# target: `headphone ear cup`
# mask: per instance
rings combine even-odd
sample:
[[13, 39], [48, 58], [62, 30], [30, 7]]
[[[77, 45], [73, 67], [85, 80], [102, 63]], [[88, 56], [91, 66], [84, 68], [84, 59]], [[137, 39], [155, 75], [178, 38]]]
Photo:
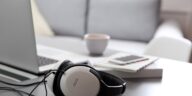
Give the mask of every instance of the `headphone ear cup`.
[[[60, 86], [56, 86], [59, 87], [60, 87], [63, 94], [67, 96], [97, 96], [100, 90], [100, 80], [97, 75], [100, 75], [95, 71], [91, 69], [93, 68], [83, 65], [73, 65], [69, 67], [67, 67], [67, 68], [64, 75], [61, 76], [60, 81]], [[59, 94], [58, 96], [60, 96]]]
[[59, 67], [55, 75], [55, 77], [53, 83], [53, 91], [56, 96], [64, 96], [64, 95], [61, 91], [60, 86], [59, 88], [60, 84], [60, 80], [64, 72], [64, 69], [71, 65], [72, 62], [68, 60], [65, 60]]

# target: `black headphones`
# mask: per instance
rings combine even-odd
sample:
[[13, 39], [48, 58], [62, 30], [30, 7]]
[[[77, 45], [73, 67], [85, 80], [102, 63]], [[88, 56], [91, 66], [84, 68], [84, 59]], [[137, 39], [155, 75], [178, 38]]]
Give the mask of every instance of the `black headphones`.
[[56, 96], [116, 96], [120, 95], [124, 93], [126, 88], [126, 82], [123, 80], [113, 75], [106, 73], [107, 72], [98, 71], [92, 67], [88, 65], [84, 64], [73, 64], [72, 62], [68, 61], [64, 61], [60, 66], [57, 71], [53, 82], [53, 91]]

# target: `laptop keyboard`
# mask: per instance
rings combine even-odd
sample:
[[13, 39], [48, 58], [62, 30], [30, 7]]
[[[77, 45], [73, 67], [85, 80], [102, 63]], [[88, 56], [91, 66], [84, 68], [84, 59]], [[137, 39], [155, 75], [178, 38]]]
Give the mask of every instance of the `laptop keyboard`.
[[38, 62], [40, 66], [42, 66], [50, 64], [57, 63], [58, 61], [59, 60], [51, 59], [46, 57], [40, 56], [38, 56]]

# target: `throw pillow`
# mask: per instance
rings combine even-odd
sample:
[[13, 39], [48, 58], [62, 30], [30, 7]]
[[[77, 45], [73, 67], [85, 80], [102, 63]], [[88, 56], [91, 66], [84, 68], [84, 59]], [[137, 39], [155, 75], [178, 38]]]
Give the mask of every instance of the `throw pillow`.
[[36, 0], [37, 4], [38, 5], [40, 10], [47, 20], [51, 27], [54, 31], [56, 35], [74, 36], [81, 37], [83, 36], [85, 32], [84, 30], [85, 26], [84, 27], [85, 19], [85, 14], [86, 0]]
[[88, 29], [88, 33], [104, 33], [109, 35], [113, 38], [117, 39], [132, 40], [142, 41], [146, 42], [153, 38], [153, 34], [154, 34], [159, 23], [160, 4], [160, 0], [90, 0], [89, 10]]
[[31, 0], [31, 4], [33, 17], [34, 29], [36, 35], [51, 36], [55, 35], [54, 34], [50, 27], [49, 26], [46, 21], [43, 17], [41, 13], [40, 13], [36, 4], [35, 0]]

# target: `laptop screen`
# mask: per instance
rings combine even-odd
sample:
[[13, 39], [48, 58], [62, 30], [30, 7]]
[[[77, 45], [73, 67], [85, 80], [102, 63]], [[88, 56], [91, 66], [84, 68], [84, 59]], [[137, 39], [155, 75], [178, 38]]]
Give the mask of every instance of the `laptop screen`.
[[31, 72], [38, 73], [38, 66], [36, 52], [36, 47], [34, 33], [32, 17], [31, 9], [30, 0], [0, 0], [0, 47], [0, 60], [1, 64], [4, 64], [13, 67], [21, 69], [27, 71]]

